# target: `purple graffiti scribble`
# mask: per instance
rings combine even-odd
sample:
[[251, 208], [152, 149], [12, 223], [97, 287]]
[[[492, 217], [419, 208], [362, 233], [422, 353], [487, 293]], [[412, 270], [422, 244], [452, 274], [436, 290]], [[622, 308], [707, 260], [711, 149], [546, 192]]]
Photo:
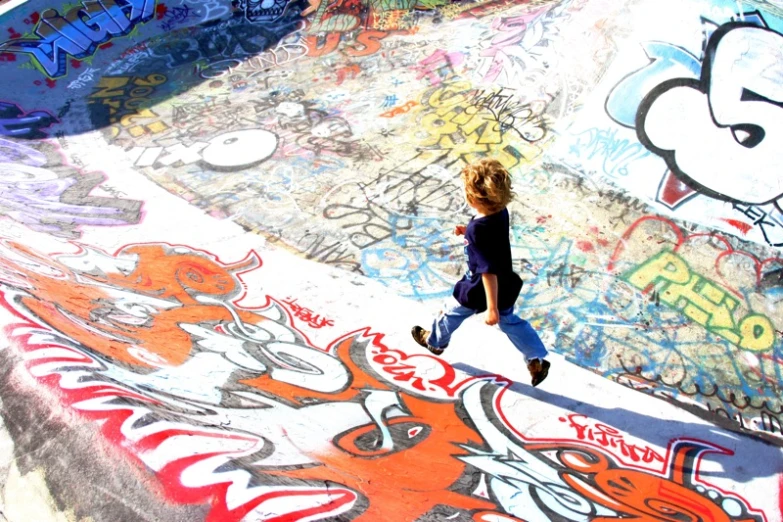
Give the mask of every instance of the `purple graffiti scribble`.
[[165, 31], [170, 31], [187, 21], [189, 19], [195, 16], [190, 7], [186, 3], [181, 7], [175, 7], [166, 10], [164, 22], [161, 24], [161, 28]]
[[[101, 173], [82, 173], [69, 165], [63, 163], [57, 154], [48, 154], [13, 141], [0, 139], [0, 213], [34, 230], [68, 238], [80, 238], [79, 225], [113, 226], [139, 223], [141, 216], [141, 201], [90, 195], [91, 191], [105, 181]], [[54, 151], [54, 146], [46, 142], [38, 142], [36, 146]]]
[[16, 142], [0, 138], [0, 163], [22, 163], [31, 166], [40, 166], [46, 164], [46, 156], [40, 152], [24, 145]]
[[0, 102], [0, 135], [32, 139], [38, 139], [45, 138], [46, 134], [40, 130], [50, 126], [58, 121], [54, 116], [45, 111], [36, 111], [24, 113], [19, 106], [11, 103], [4, 102]]

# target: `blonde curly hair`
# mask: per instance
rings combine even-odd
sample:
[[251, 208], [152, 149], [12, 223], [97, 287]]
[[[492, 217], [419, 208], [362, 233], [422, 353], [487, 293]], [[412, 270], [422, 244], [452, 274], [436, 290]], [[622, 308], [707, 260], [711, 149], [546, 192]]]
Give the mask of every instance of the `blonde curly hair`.
[[464, 167], [460, 174], [465, 187], [465, 195], [470, 203], [475, 203], [483, 207], [487, 212], [494, 213], [503, 210], [513, 199], [515, 195], [511, 187], [511, 176], [498, 160], [487, 158], [483, 158]]

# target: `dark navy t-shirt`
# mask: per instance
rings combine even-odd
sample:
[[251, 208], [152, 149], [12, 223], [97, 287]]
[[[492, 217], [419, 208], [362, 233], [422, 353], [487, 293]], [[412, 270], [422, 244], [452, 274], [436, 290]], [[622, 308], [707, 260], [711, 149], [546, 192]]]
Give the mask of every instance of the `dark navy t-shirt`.
[[496, 274], [498, 281], [498, 309], [503, 310], [513, 307], [522, 287], [522, 279], [513, 271], [509, 235], [509, 216], [507, 208], [494, 214], [472, 219], [467, 226], [465, 234], [465, 250], [468, 260], [468, 272], [455, 286], [453, 294], [457, 301], [462, 305], [480, 312], [487, 309], [486, 296], [481, 274]]

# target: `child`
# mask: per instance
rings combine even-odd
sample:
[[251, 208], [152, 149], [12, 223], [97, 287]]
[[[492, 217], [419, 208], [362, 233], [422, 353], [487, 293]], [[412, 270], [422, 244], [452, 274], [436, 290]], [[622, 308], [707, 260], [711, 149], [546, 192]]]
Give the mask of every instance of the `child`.
[[485, 323], [489, 325], [497, 324], [515, 346], [525, 357], [533, 386], [537, 386], [547, 377], [550, 363], [544, 359], [548, 353], [539, 337], [528, 322], [513, 314], [513, 307], [522, 287], [522, 279], [513, 271], [509, 235], [509, 215], [507, 207], [513, 197], [510, 175], [497, 160], [483, 159], [464, 168], [461, 173], [467, 202], [478, 214], [466, 226], [460, 225], [455, 228], [455, 235], [464, 235], [468, 267], [467, 273], [455, 286], [453, 295], [459, 303], [440, 313], [434, 321], [431, 332], [419, 326], [414, 326], [411, 333], [416, 342], [438, 356], [447, 348], [452, 334], [468, 317], [486, 310]]

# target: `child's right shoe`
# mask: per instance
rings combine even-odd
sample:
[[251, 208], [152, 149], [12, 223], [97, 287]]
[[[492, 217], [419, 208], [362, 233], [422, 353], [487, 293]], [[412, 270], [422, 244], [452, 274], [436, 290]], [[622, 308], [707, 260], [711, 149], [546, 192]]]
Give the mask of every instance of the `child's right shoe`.
[[538, 358], [530, 361], [527, 366], [531, 376], [531, 383], [533, 387], [535, 387], [545, 380], [548, 375], [548, 372], [551, 365], [547, 360]]
[[412, 336], [415, 341], [421, 346], [427, 349], [435, 355], [441, 355], [448, 345], [441, 347], [436, 347], [428, 344], [427, 339], [429, 338], [430, 332], [426, 330], [419, 326], [414, 326], [411, 331]]

